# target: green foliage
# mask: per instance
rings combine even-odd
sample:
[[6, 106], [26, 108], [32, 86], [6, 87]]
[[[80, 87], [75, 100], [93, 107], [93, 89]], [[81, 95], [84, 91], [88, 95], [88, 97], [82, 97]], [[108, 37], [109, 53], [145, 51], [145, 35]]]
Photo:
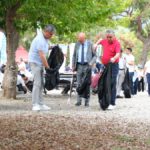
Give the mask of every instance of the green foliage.
[[[37, 21], [39, 21], [42, 28], [46, 25], [50, 23], [54, 25], [56, 27], [58, 36], [59, 35], [70, 35], [74, 32], [82, 31], [81, 30], [85, 25], [86, 29], [88, 29], [92, 28], [96, 23], [105, 25], [104, 24], [109, 20], [105, 19], [111, 14], [114, 13], [118, 13], [125, 9], [128, 6], [129, 2], [124, 0], [121, 4], [119, 0], [112, 0], [108, 1], [104, 0], [98, 1], [100, 0], [92, 0], [94, 1], [88, 0], [68, 0], [64, 2], [63, 0], [42, 0], [44, 1], [38, 0], [1, 0], [0, 5], [1, 6], [0, 13], [0, 18], [1, 27], [6, 27], [5, 20], [1, 17], [6, 16], [7, 10], [8, 7], [12, 7], [14, 5], [19, 1], [20, 1], [22, 6], [18, 9], [14, 24], [18, 32], [22, 32], [26, 31], [30, 27], [37, 28]], [[72, 40], [75, 37], [73, 36], [68, 37]]]

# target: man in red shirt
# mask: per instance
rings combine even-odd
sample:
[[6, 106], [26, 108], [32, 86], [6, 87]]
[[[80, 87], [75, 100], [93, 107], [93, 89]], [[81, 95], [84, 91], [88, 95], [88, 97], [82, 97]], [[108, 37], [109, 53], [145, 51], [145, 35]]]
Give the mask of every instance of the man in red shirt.
[[111, 102], [108, 108], [108, 110], [113, 110], [116, 106], [115, 107], [116, 93], [116, 87], [117, 77], [119, 70], [119, 66], [118, 61], [119, 63], [120, 49], [120, 43], [116, 40], [115, 36], [115, 32], [112, 30], [108, 30], [106, 31], [107, 39], [101, 40], [100, 40], [95, 44], [93, 45], [93, 49], [96, 50], [98, 45], [101, 44], [103, 47], [103, 56], [102, 60], [104, 65], [107, 65], [111, 60], [112, 66], [112, 72], [114, 81], [114, 85], [113, 92], [111, 98]]

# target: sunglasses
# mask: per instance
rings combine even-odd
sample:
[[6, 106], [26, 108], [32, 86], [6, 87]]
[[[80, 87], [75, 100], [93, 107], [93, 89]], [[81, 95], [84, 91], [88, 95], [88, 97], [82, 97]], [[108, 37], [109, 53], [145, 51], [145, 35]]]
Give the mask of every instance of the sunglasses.
[[111, 38], [109, 39], [113, 38], [108, 36], [107, 36], [107, 39]]

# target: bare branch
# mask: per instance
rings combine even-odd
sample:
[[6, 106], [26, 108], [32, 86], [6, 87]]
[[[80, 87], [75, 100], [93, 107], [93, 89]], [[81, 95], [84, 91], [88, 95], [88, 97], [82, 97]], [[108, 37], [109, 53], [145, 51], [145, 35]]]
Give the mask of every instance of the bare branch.
[[145, 22], [148, 29], [149, 30], [150, 30], [150, 26], [148, 25], [147, 21], [143, 21]]
[[142, 35], [142, 25], [141, 20], [137, 20], [136, 22], [138, 27], [137, 35], [138, 39], [142, 41], [144, 44], [145, 39], [146, 40]]
[[148, 39], [150, 39], [150, 32], [148, 32]]
[[133, 10], [133, 6], [132, 9], [130, 13], [130, 18], [132, 16]]
[[150, 1], [149, 4], [148, 3], [147, 7], [144, 8], [144, 9], [137, 19], [138, 20], [140, 20], [142, 18], [143, 14], [150, 6]]
[[115, 16], [118, 16], [127, 17], [121, 14], [115, 14], [108, 17], [111, 18]]
[[14, 17], [18, 18], [29, 17], [31, 16], [28, 15], [18, 15], [18, 14]]

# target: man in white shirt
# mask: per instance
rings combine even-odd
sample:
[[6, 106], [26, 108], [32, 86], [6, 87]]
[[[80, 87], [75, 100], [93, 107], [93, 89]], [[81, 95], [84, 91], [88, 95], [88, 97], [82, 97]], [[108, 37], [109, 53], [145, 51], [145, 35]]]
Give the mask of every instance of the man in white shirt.
[[25, 74], [26, 68], [26, 64], [24, 63], [22, 58], [19, 59], [18, 71], [20, 71], [20, 74]]
[[134, 72], [134, 63], [135, 59], [133, 55], [132, 54], [132, 49], [131, 48], [127, 48], [126, 51], [127, 56], [126, 57], [126, 66], [129, 70], [129, 75], [131, 83], [131, 93], [133, 97], [134, 94], [133, 80]]
[[[148, 86], [148, 94], [150, 97], [150, 61], [148, 61], [145, 65], [145, 66], [143, 74], [145, 76], [146, 74]], [[147, 72], [147, 74], [144, 73]]]
[[19, 91], [24, 91], [24, 94], [28, 93], [27, 92], [27, 90], [30, 94], [31, 92], [26, 86], [21, 76], [19, 75], [17, 75], [17, 86]]
[[126, 55], [121, 53], [123, 52], [122, 49], [120, 54], [119, 61], [119, 72], [117, 78], [117, 94], [116, 98], [122, 98], [124, 97], [120, 96], [120, 93], [122, 88], [122, 84], [124, 80], [125, 76], [126, 61]]

